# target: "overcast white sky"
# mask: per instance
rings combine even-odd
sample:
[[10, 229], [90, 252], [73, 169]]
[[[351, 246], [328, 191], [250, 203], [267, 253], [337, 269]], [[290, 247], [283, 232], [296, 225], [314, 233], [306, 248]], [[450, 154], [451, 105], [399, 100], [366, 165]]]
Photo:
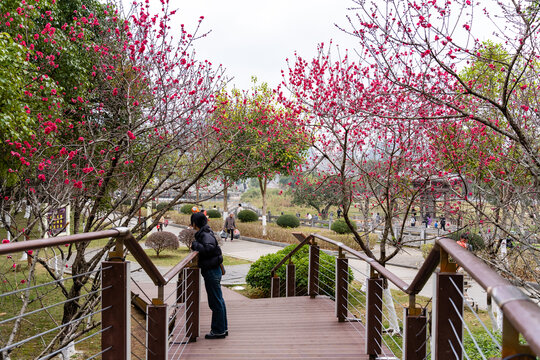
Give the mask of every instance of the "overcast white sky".
[[349, 49], [355, 46], [356, 39], [342, 32], [333, 25], [336, 23], [347, 26], [347, 7], [354, 5], [350, 0], [276, 0], [270, 1], [248, 0], [212, 0], [178, 1], [171, 0], [171, 4], [179, 10], [181, 20], [187, 27], [188, 32], [193, 28], [200, 16], [204, 16], [203, 29], [212, 31], [207, 37], [198, 41], [195, 46], [199, 59], [207, 59], [216, 64], [221, 64], [227, 68], [228, 75], [235, 78], [229, 83], [241, 89], [249, 89], [252, 74], [258, 77], [259, 82], [267, 82], [274, 88], [281, 80], [280, 69], [286, 70], [286, 58], [293, 59], [295, 50], [305, 58], [311, 59], [316, 53], [317, 44], [322, 42], [326, 44], [332, 39], [334, 44], [340, 44], [340, 49]]

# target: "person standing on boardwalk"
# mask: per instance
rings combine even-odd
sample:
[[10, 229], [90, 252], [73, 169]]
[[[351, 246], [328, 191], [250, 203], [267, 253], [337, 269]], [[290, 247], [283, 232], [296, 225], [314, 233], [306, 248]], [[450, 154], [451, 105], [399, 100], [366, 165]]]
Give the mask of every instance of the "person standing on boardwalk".
[[214, 235], [208, 224], [208, 218], [202, 213], [198, 212], [191, 215], [191, 226], [196, 230], [195, 239], [192, 244], [191, 249], [199, 252], [198, 259], [198, 265], [203, 276], [208, 299], [209, 306], [212, 312], [211, 331], [205, 335], [205, 339], [220, 339], [225, 338], [228, 334], [228, 327], [225, 302], [223, 298], [220, 282], [223, 274], [222, 268], [223, 260], [222, 252]]
[[235, 219], [233, 213], [231, 213], [228, 215], [230, 216], [225, 219], [224, 228], [229, 235], [230, 233], [231, 238], [231, 241], [233, 241], [234, 235], [234, 231], [236, 228]]

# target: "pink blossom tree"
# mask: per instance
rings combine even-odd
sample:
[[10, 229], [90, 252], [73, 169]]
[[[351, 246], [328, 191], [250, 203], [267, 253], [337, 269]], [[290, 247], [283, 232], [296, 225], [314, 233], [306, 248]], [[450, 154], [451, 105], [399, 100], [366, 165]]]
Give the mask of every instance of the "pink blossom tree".
[[[29, 70], [27, 77], [20, 78], [20, 88], [12, 88], [23, 104], [25, 120], [24, 126], [13, 125], [10, 131], [2, 132], [2, 145], [8, 148], [9, 162], [0, 184], [0, 218], [13, 241], [42, 237], [50, 231], [46, 218], [49, 210], [70, 204], [72, 211], [69, 227], [73, 233], [94, 231], [113, 226], [128, 226], [146, 204], [164, 194], [172, 195], [169, 208], [181, 202], [184, 195], [199, 179], [217, 172], [234, 154], [231, 144], [219, 141], [219, 131], [209, 119], [216, 107], [214, 96], [226, 83], [223, 69], [195, 58], [194, 41], [203, 36], [197, 27], [191, 34], [181, 25], [176, 34], [171, 31], [175, 11], [164, 1], [160, 12], [153, 14], [147, 2], [135, 3], [128, 13], [120, 13], [118, 5], [90, 3], [67, 14], [54, 1], [31, 4], [22, 1], [2, 5], [0, 32], [10, 34], [6, 41], [23, 56], [18, 61]], [[110, 245], [90, 254], [87, 250], [89, 243], [54, 250], [64, 264], [71, 263], [71, 273], [76, 275], [96, 269]], [[62, 322], [66, 323], [91, 312], [97, 302], [74, 300], [65, 303]], [[66, 299], [76, 299], [83, 289], [100, 279], [85, 277], [69, 286], [60, 284]], [[63, 346], [81, 329], [67, 327], [43, 351]], [[55, 280], [63, 275], [50, 266], [44, 253], [35, 252], [31, 257], [35, 263], [41, 264]], [[146, 215], [154, 220], [150, 228], [142, 229], [140, 222], [132, 229], [140, 239], [151, 230], [168, 208]], [[18, 217], [24, 201], [31, 211], [29, 218]], [[16, 325], [9, 340], [13, 341], [18, 330]]]

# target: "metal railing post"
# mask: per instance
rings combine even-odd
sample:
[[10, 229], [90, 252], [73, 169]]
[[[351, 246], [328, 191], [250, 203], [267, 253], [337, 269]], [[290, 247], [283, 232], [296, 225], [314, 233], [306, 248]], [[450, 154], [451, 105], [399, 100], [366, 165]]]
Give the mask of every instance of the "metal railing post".
[[319, 262], [320, 250], [317, 245], [313, 244], [309, 246], [309, 261], [308, 284], [308, 293], [311, 298], [315, 298], [316, 295], [318, 295], [319, 277]]
[[278, 276], [274, 275], [271, 279], [271, 298], [276, 298], [280, 297], [280, 279]]
[[423, 360], [426, 358], [427, 342], [427, 319], [425, 309], [417, 308], [415, 304], [415, 296], [410, 294], [409, 308], [405, 308], [404, 339], [404, 348], [403, 352], [404, 356], [404, 360]]
[[448, 254], [441, 248], [441, 257], [440, 272], [436, 273], [435, 284], [435, 293], [433, 299], [434, 316], [433, 325], [433, 353], [436, 359], [444, 359], [457, 358], [461, 359], [462, 355], [463, 329], [463, 324], [460, 317], [463, 317], [463, 275], [456, 273], [457, 265], [449, 260]]
[[373, 269], [372, 271], [371, 278], [367, 278], [366, 315], [366, 354], [368, 354], [371, 359], [375, 359], [379, 353], [381, 355], [382, 331], [382, 305], [383, 279], [374, 277]]
[[110, 349], [102, 354], [102, 360], [126, 360], [131, 358], [131, 330], [130, 301], [130, 263], [122, 261], [104, 261], [102, 264], [102, 309], [110, 308], [102, 312], [102, 328], [107, 330], [102, 333], [101, 338], [102, 350]]
[[335, 276], [336, 290], [335, 297], [336, 311], [336, 315], [339, 322], [344, 322], [347, 317], [348, 313], [348, 259], [343, 256], [342, 251], [340, 251], [340, 257], [336, 258]]
[[295, 266], [294, 264], [290, 262], [286, 267], [286, 297], [291, 297], [295, 296], [296, 275], [295, 274]]
[[186, 289], [186, 336], [190, 342], [195, 342], [200, 333], [200, 323], [199, 319], [200, 313], [200, 269], [196, 266], [191, 268], [186, 268], [185, 271], [186, 272], [185, 277], [187, 282]]

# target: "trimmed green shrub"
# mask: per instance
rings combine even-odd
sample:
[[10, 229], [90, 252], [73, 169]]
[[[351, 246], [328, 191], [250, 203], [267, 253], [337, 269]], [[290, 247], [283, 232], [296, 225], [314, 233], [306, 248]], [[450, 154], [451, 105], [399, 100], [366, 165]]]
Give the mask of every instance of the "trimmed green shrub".
[[[352, 233], [351, 229], [348, 226], [344, 219], [339, 219], [335, 221], [334, 221], [331, 226], [331, 230], [339, 234], [347, 234]], [[353, 227], [356, 231], [356, 224], [353, 220], [352, 223]]]
[[[270, 294], [271, 282], [271, 270], [278, 263], [298, 245], [292, 244], [281, 250], [276, 253], [263, 256], [252, 264], [246, 276], [246, 283], [254, 288], [260, 288], [267, 298]], [[335, 290], [335, 257], [327, 254], [321, 251], [320, 254], [319, 294], [324, 295], [334, 296]], [[309, 263], [309, 252], [307, 244], [292, 256], [292, 261], [296, 267], [296, 294], [304, 294], [307, 292]], [[281, 281], [285, 281], [286, 265], [282, 265], [276, 272], [276, 275], [280, 277]], [[349, 268], [349, 281], [353, 281], [353, 274]]]
[[161, 231], [157, 231], [150, 234], [145, 241], [145, 245], [151, 248], [155, 251], [157, 256], [159, 257], [160, 252], [166, 249], [176, 250], [179, 246], [179, 242], [178, 237], [174, 234], [170, 232]]
[[243, 222], [251, 222], [258, 221], [258, 216], [254, 211], [250, 210], [243, 210], [239, 212], [237, 216], [240, 221]]
[[207, 216], [210, 218], [221, 218], [221, 212], [216, 209], [209, 209], [211, 210], [207, 210]]
[[297, 217], [293, 215], [289, 215], [285, 214], [278, 217], [276, 221], [276, 224], [281, 227], [286, 228], [294, 228], [299, 227], [300, 223], [299, 219]]
[[158, 203], [156, 208], [158, 212], [159, 211], [160, 211], [168, 207], [169, 205], [169, 203], [165, 202], [161, 202], [163, 203]]
[[192, 204], [186, 204], [181, 207], [180, 212], [184, 214], [192, 214], [192, 208], [196, 205]]
[[471, 246], [473, 251], [475, 251], [480, 250], [485, 248], [485, 244], [482, 237], [479, 235], [475, 233], [471, 232], [467, 230], [463, 230], [461, 231], [448, 234], [448, 238], [450, 238], [456, 241], [459, 241], [462, 233], [467, 233], [469, 238], [468, 242]]

